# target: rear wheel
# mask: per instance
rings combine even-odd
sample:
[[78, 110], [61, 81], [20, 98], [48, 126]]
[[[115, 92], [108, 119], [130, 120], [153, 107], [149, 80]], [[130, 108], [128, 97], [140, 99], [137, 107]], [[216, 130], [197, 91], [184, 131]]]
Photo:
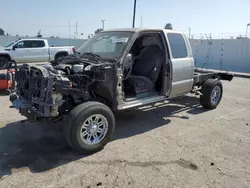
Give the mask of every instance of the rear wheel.
[[66, 53], [62, 53], [57, 55], [56, 54], [55, 60], [59, 59], [68, 55]]
[[202, 95], [200, 97], [200, 102], [203, 107], [207, 109], [215, 109], [219, 104], [221, 100], [223, 92], [223, 87], [221, 81], [216, 79], [208, 79], [204, 84], [201, 91]]
[[115, 128], [115, 120], [114, 115], [110, 108], [103, 104], [98, 102], [87, 102], [82, 104], [81, 104], [72, 110], [66, 118], [64, 126], [64, 134], [67, 141], [71, 148], [75, 150], [80, 153], [86, 153], [84, 154], [92, 153], [96, 152], [102, 149], [108, 142], [110, 140]]
[[67, 54], [65, 53], [61, 53], [56, 55], [54, 60], [50, 62], [53, 64], [57, 64], [57, 60], [63, 57], [67, 56]]

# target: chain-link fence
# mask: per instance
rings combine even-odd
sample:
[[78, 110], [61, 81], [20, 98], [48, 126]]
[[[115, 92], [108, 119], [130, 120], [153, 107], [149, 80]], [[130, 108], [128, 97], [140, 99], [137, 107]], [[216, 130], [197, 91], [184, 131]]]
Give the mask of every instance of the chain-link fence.
[[250, 73], [250, 39], [226, 39], [222, 38], [220, 39], [190, 39], [191, 45], [193, 50], [193, 54], [196, 67], [203, 68], [211, 69], [224, 70], [238, 72]]
[[[233, 33], [220, 33], [214, 34], [206, 33], [194, 34], [190, 34], [190, 40], [196, 67], [203, 68], [241, 72], [250, 73], [250, 39], [248, 39], [244, 33], [239, 33], [235, 32]], [[70, 42], [69, 39], [54, 38], [49, 40], [50, 45], [60, 46], [67, 45], [71, 44], [77, 48], [87, 40], [79, 39], [73, 39], [72, 38]], [[0, 47], [7, 43], [16, 40], [16, 37], [6, 37], [0, 36]]]
[[212, 33], [206, 32], [204, 33], [186, 33], [186, 35], [188, 35], [190, 39], [202, 39], [206, 40], [211, 39], [222, 39], [220, 38], [227, 39], [247, 39], [245, 38], [249, 39], [250, 37], [250, 33], [249, 35], [245, 33], [241, 32], [228, 32], [222, 33], [224, 32]]

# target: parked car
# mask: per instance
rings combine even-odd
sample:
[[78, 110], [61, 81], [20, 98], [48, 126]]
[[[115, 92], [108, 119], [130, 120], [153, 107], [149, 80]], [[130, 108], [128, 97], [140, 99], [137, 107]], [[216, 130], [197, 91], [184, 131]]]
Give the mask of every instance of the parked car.
[[9, 44], [9, 45], [0, 48], [0, 67], [1, 67], [6, 64], [6, 62], [12, 60], [18, 63], [40, 62], [47, 61], [51, 62], [52, 61], [61, 57], [66, 56], [72, 54], [76, 51], [74, 46], [72, 46], [50, 47], [47, 40], [45, 39], [21, 39], [17, 41]]
[[184, 33], [172, 30], [160, 29], [133, 29], [120, 29], [104, 31], [97, 34], [87, 41], [78, 49], [76, 54], [67, 56], [56, 63], [36, 66], [28, 65], [21, 66], [16, 73], [17, 87], [17, 93], [10, 94], [10, 99], [19, 112], [29, 120], [35, 121], [42, 120], [57, 120], [64, 119], [61, 123], [64, 128], [65, 137], [69, 145], [75, 150], [81, 153], [91, 153], [101, 150], [110, 140], [115, 128], [115, 119], [114, 112], [134, 108], [145, 105], [174, 98], [191, 92], [200, 95], [200, 102], [203, 107], [207, 109], [215, 109], [220, 102], [222, 97], [223, 89], [221, 80], [233, 80], [233, 75], [225, 73], [200, 72], [196, 71], [189, 41]]

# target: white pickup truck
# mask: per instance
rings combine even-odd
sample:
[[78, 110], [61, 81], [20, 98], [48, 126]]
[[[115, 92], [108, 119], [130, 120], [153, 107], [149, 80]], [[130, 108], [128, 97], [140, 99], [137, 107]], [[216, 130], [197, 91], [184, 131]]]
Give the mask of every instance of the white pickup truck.
[[19, 41], [13, 42], [6, 46], [2, 47], [0, 47], [0, 67], [4, 66], [8, 61], [12, 60], [18, 63], [39, 62], [49, 61], [50, 62], [61, 57], [69, 55], [75, 53], [76, 51], [74, 46], [49, 47], [48, 40], [44, 39], [20, 39]]

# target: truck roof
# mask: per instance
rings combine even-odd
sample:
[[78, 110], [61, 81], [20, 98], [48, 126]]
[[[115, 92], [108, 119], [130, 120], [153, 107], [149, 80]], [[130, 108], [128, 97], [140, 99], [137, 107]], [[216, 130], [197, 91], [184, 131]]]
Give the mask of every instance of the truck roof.
[[48, 39], [40, 38], [21, 38], [18, 40], [46, 40]]
[[184, 33], [179, 31], [166, 29], [158, 28], [159, 29], [155, 28], [117, 28], [115, 29], [110, 29], [102, 31], [103, 32], [110, 32], [114, 31], [118, 32], [116, 31], [125, 32], [136, 32], [151, 31], [164, 31], [166, 33], [182, 33], [180, 34]]

